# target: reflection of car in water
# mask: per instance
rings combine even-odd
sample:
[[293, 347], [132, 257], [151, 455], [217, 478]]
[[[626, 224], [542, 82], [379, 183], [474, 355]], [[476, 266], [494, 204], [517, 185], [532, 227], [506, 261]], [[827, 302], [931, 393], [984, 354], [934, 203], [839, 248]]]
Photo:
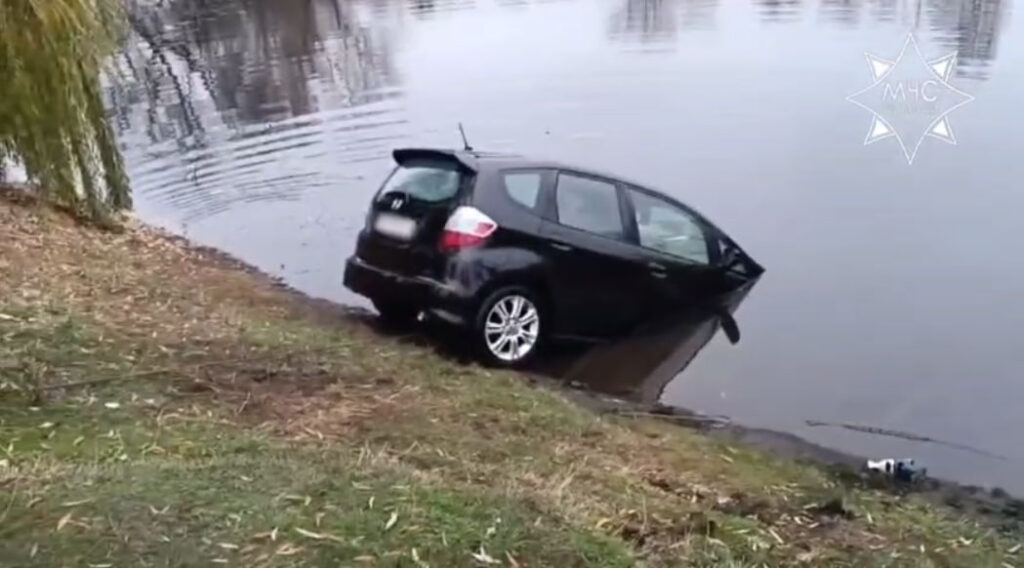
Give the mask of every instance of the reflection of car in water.
[[582, 383], [589, 389], [636, 402], [651, 404], [658, 402], [666, 385], [685, 369], [721, 327], [732, 343], [739, 342], [739, 329], [732, 315], [753, 286], [752, 281], [710, 300], [647, 322], [628, 335], [592, 348], [559, 373], [565, 380]]
[[764, 271], [735, 242], [697, 212], [662, 194], [614, 177], [558, 163], [488, 153], [426, 149], [401, 149], [393, 152], [397, 165], [373, 199], [354, 254], [346, 261], [345, 286], [371, 299], [383, 318], [412, 321], [422, 311], [471, 330], [482, 355], [491, 363], [514, 366], [529, 359], [542, 341], [570, 338], [590, 339], [626, 336], [651, 320], [722, 294], [756, 278]]

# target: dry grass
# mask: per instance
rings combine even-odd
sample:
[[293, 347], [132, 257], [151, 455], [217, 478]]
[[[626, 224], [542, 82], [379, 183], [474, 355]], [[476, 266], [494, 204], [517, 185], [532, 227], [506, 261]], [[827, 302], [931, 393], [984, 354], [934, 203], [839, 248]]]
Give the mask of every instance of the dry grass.
[[597, 416], [515, 375], [456, 363], [375, 333], [357, 319], [292, 293], [230, 261], [135, 226], [119, 234], [83, 228], [54, 211], [0, 202], [0, 390], [0, 490], [0, 556], [20, 565], [88, 564], [261, 565], [749, 566], [758, 565], [1023, 566], [1016, 533], [998, 532], [918, 500], [846, 486], [814, 467], [776, 460], [755, 450], [731, 447], [661, 422]]

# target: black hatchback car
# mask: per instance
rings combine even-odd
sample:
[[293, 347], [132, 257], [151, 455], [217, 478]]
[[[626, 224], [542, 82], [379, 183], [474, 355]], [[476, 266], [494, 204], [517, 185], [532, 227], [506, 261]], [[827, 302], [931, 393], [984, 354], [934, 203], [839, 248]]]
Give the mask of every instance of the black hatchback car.
[[508, 367], [523, 363], [535, 353], [542, 342], [557, 339], [602, 339], [627, 334], [646, 322], [719, 295], [758, 277], [764, 270], [733, 241], [700, 214], [665, 195], [615, 177], [554, 162], [468, 150], [398, 149], [392, 153], [397, 165], [373, 199], [353, 255], [346, 261], [344, 286], [370, 299], [383, 318], [394, 321], [412, 320], [425, 313], [469, 329], [482, 356], [491, 363]]

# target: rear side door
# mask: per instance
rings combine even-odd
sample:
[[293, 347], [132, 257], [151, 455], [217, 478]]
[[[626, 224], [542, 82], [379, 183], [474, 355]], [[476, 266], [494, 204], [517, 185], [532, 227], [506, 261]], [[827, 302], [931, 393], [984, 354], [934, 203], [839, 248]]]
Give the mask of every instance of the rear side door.
[[667, 310], [680, 310], [706, 299], [722, 291], [720, 271], [715, 268], [718, 252], [718, 242], [713, 231], [696, 215], [688, 209], [653, 192], [630, 186], [625, 188], [628, 210], [635, 227], [637, 242], [644, 255], [647, 271], [653, 285], [653, 293], [646, 297], [657, 304], [646, 307], [653, 313], [663, 313]]
[[626, 331], [636, 323], [641, 314], [640, 296], [643, 290], [638, 286], [639, 270], [643, 263], [642, 252], [630, 243], [624, 198], [617, 184], [611, 180], [571, 171], [559, 170], [553, 188], [545, 194], [544, 220], [540, 228], [545, 242], [549, 286], [553, 293], [557, 318], [556, 327], [561, 334], [588, 337], [606, 336]]

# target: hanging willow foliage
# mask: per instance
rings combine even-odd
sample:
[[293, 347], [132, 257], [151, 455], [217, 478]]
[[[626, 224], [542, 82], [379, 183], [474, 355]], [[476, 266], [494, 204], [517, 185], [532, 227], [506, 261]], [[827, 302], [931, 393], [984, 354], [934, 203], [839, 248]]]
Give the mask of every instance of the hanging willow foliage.
[[105, 118], [100, 79], [103, 63], [116, 48], [122, 29], [123, 14], [120, 0], [0, 0], [0, 160], [13, 159], [23, 164], [30, 178], [50, 200], [72, 207], [93, 218], [101, 218], [111, 211], [130, 207], [129, 188], [113, 133]]

